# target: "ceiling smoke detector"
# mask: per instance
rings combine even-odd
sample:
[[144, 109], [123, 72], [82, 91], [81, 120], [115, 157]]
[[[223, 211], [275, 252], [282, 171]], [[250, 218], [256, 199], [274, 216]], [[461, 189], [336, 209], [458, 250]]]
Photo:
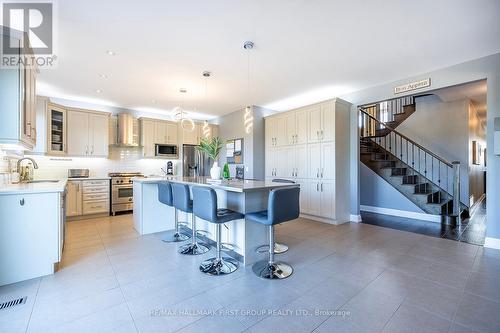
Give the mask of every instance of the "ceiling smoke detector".
[[246, 41], [243, 46], [244, 48], [244, 49], [248, 50], [253, 49], [254, 45], [255, 44], [251, 41]]

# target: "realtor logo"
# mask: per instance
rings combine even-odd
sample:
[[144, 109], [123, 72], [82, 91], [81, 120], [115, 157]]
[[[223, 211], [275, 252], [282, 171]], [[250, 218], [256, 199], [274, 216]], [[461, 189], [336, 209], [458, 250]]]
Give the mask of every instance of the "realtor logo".
[[[5, 2], [2, 5], [3, 13], [3, 23], [4, 29], [11, 28], [26, 33], [33, 53], [37, 55], [46, 54], [52, 54], [53, 50], [53, 3], [27, 3]], [[24, 54], [24, 49], [19, 47], [12, 39], [3, 38], [3, 54]], [[4, 31], [4, 36], [9, 34]]]

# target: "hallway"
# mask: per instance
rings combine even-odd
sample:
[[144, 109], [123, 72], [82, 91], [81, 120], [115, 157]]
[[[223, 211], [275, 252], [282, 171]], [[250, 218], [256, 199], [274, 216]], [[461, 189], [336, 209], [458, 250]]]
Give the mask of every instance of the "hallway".
[[362, 220], [363, 223], [399, 230], [412, 232], [420, 234], [463, 242], [476, 245], [484, 245], [486, 232], [486, 199], [483, 200], [472, 218], [462, 221], [462, 225], [454, 228], [447, 226], [440, 225], [442, 224], [426, 221], [399, 217], [367, 212], [361, 212]]

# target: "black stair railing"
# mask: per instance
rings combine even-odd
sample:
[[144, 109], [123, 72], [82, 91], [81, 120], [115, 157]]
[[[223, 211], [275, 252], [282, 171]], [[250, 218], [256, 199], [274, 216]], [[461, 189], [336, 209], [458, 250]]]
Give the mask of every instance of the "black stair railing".
[[406, 97], [401, 97], [368, 104], [361, 106], [365, 111], [374, 117], [384, 122], [391, 122], [395, 120], [396, 115], [405, 113], [404, 107], [410, 105], [414, 105], [416, 96], [404, 96]]
[[[453, 215], [459, 217], [460, 207], [460, 162], [450, 162], [439, 156], [396, 130], [384, 122], [375, 117], [377, 108], [376, 104], [367, 106], [359, 107], [359, 130], [361, 142], [374, 143], [410, 167], [410, 173], [406, 176], [412, 176], [423, 177], [426, 181], [432, 183], [448, 194], [453, 198]], [[382, 135], [377, 135], [376, 129], [386, 128], [389, 132]]]

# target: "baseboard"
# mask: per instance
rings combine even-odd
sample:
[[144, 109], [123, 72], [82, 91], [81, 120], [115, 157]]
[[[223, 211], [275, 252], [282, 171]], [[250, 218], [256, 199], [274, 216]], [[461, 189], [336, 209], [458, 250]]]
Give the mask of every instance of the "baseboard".
[[325, 218], [307, 214], [301, 213], [299, 217], [304, 218], [320, 222], [325, 223], [336, 225], [338, 225], [349, 222], [350, 221], [343, 221], [332, 219]]
[[361, 205], [359, 210], [381, 214], [401, 217], [415, 219], [428, 221], [437, 223], [441, 223], [441, 216], [423, 213], [413, 212], [393, 209], [378, 207]]
[[486, 196], [484, 193], [474, 204], [470, 209], [469, 216], [472, 217], [476, 212], [478, 208], [482, 202], [484, 199], [485, 201]]
[[485, 240], [484, 247], [486, 248], [499, 249], [500, 251], [500, 239], [496, 238], [486, 237]]
[[361, 215], [359, 215], [351, 214], [350, 217], [350, 222], [353, 222], [358, 223], [362, 222], [362, 220]]

